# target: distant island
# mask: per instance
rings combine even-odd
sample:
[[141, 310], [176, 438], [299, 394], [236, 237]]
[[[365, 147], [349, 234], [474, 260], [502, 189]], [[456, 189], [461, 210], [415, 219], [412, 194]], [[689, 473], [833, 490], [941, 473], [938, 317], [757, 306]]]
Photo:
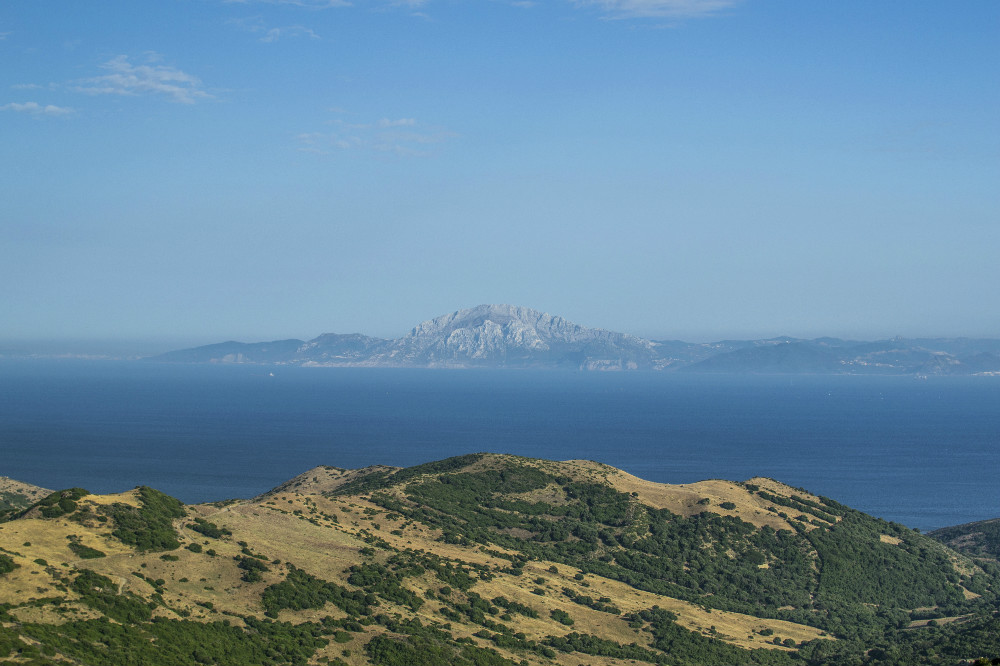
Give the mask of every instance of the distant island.
[[94, 495], [81, 488], [52, 491], [0, 478], [0, 662], [38, 665], [261, 666], [578, 666], [729, 666], [930, 665], [987, 664], [1000, 653], [1000, 570], [994, 523], [962, 525], [926, 535], [772, 479], [710, 480], [678, 485], [653, 483], [606, 465], [585, 460], [553, 461], [479, 452], [411, 467], [316, 467], [254, 498], [188, 505], [147, 486], [114, 495]]
[[725, 340], [708, 343], [692, 343], [674, 340], [651, 340], [623, 333], [580, 326], [561, 317], [527, 308], [509, 305], [482, 305], [426, 320], [398, 339], [383, 339], [356, 333], [345, 334], [327, 333], [307, 341], [295, 339], [248, 343], [231, 341], [164, 353], [145, 360], [180, 363], [231, 363], [277, 365], [348, 367], [498, 368], [525, 368], [615, 371], [658, 371], [704, 373], [818, 374], [1000, 375], [1000, 339], [928, 338], [857, 341], [827, 337], [804, 339], [785, 337], [754, 340]]

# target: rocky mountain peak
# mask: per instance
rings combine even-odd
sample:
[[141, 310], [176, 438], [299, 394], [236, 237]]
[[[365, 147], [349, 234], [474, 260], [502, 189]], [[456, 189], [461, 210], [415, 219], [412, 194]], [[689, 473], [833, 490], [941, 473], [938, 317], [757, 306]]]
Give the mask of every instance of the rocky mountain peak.
[[456, 311], [421, 323], [411, 331], [407, 338], [412, 338], [447, 336], [458, 330], [465, 329], [486, 331], [490, 330], [517, 331], [535, 330], [539, 337], [559, 337], [585, 330], [581, 327], [560, 317], [529, 308], [503, 304], [484, 304], [475, 307]]

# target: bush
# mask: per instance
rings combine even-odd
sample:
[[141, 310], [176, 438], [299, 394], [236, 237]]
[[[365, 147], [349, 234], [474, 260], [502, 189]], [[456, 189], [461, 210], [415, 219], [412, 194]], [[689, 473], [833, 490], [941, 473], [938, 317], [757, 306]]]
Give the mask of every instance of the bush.
[[182, 502], [163, 493], [148, 487], [139, 487], [139, 497], [141, 504], [139, 508], [119, 503], [100, 509], [114, 520], [116, 528], [111, 533], [121, 541], [141, 551], [158, 551], [173, 550], [180, 547], [177, 534], [173, 527], [173, 519], [183, 517], [185, 513]]
[[262, 572], [269, 572], [269, 568], [257, 558], [249, 557], [237, 557], [237, 566], [244, 572], [241, 578], [246, 582], [254, 583], [263, 580]]
[[92, 548], [79, 543], [80, 542], [73, 541], [68, 544], [69, 549], [79, 557], [82, 559], [94, 559], [106, 557], [106, 553], [97, 549]]

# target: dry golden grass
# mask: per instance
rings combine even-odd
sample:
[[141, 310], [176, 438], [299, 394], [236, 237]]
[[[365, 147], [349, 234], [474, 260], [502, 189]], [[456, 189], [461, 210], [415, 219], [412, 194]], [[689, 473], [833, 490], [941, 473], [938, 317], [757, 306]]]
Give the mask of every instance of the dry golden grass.
[[[769, 628], [773, 635], [801, 642], [823, 637], [820, 631], [807, 626], [724, 611], [711, 611], [691, 603], [642, 591], [589, 573], [583, 582], [573, 578], [579, 571], [566, 565], [539, 561], [528, 562], [521, 577], [502, 572], [511, 562], [485, 552], [485, 547], [441, 543], [441, 531], [402, 519], [389, 520], [390, 512], [361, 497], [328, 497], [321, 495], [366, 472], [323, 467], [314, 469], [253, 500], [187, 507], [188, 517], [174, 522], [182, 545], [164, 560], [161, 553], [138, 553], [110, 536], [108, 527], [95, 523], [91, 527], [63, 519], [26, 519], [0, 524], [0, 546], [10, 552], [20, 567], [2, 578], [0, 603], [21, 603], [33, 597], [68, 596], [67, 613], [58, 613], [51, 607], [14, 609], [20, 621], [58, 622], [95, 615], [93, 611], [72, 602], [74, 595], [59, 592], [55, 585], [77, 566], [111, 577], [121, 592], [131, 592], [149, 600], [157, 590], [141, 577], [163, 581], [165, 607], [157, 607], [155, 615], [209, 621], [224, 618], [223, 612], [262, 617], [261, 594], [266, 587], [285, 578], [289, 563], [319, 578], [346, 585], [347, 569], [361, 560], [365, 534], [374, 535], [398, 549], [422, 550], [452, 561], [483, 565], [496, 573], [490, 581], [478, 581], [471, 589], [489, 600], [500, 595], [538, 610], [539, 619], [516, 615], [509, 624], [532, 640], [575, 632], [594, 634], [624, 644], [649, 645], [650, 634], [633, 629], [620, 617], [572, 602], [561, 590], [565, 587], [593, 598], [610, 597], [623, 613], [658, 607], [677, 613], [681, 626], [744, 648], [780, 649], [758, 633]], [[468, 471], [492, 469], [512, 462], [534, 466], [547, 472], [609, 485], [647, 505], [688, 516], [706, 509], [736, 516], [755, 524], [787, 529], [787, 523], [765, 509], [764, 502], [737, 483], [716, 480], [675, 486], [648, 482], [605, 465], [588, 461], [549, 462], [490, 454], [469, 465]], [[421, 618], [422, 623], [441, 622], [441, 602], [424, 595], [445, 585], [429, 573], [406, 580], [406, 585], [427, 602], [416, 612], [381, 601], [378, 612]], [[380, 627], [370, 627], [344, 644], [332, 642], [315, 657], [341, 658], [350, 664], [366, 664], [363, 646]], [[266, 556], [270, 569], [257, 584], [243, 581], [235, 559], [241, 555], [240, 540], [248, 543], [253, 552]], [[343, 617], [340, 610], [328, 604], [324, 608], [279, 612], [279, 621], [317, 621], [326, 616]], [[233, 532], [231, 538], [211, 539], [186, 527], [197, 515]], [[557, 653], [554, 663], [591, 666], [630, 663], [626, 660]], [[114, 495], [88, 496], [79, 502], [94, 507], [116, 503], [139, 505], [135, 490]], [[554, 485], [519, 495], [528, 501], [565, 502], [565, 493]], [[70, 534], [82, 543], [107, 553], [105, 558], [81, 561], [68, 548]], [[492, 642], [471, 636], [482, 627], [471, 623], [451, 622], [453, 634], [492, 648]], [[500, 652], [516, 662], [553, 663], [538, 656]], [[571, 628], [558, 623], [549, 616], [554, 609], [565, 611], [575, 620]], [[792, 490], [766, 479], [770, 493], [786, 495]], [[199, 554], [183, 547], [194, 542], [203, 548]], [[719, 503], [732, 501], [737, 509], [726, 511]], [[544, 596], [531, 593], [534, 587], [543, 588]], [[383, 560], [389, 555], [377, 550], [376, 559]], [[33, 563], [40, 556], [48, 566]], [[707, 497], [709, 506], [696, 504]]]
[[137, 507], [141, 506], [137, 489], [121, 493], [102, 495], [88, 495], [79, 500], [79, 504], [104, 505], [109, 505], [119, 503]]
[[33, 502], [40, 500], [52, 493], [53, 491], [41, 487], [15, 480], [5, 476], [0, 476], [0, 493], [16, 493], [24, 496]]
[[[665, 509], [682, 516], [692, 516], [707, 510], [722, 515], [732, 515], [759, 527], [767, 525], [775, 529], [793, 529], [788, 521], [767, 510], [771, 503], [750, 492], [740, 484], [721, 480], [709, 480], [688, 484], [664, 484], [647, 481], [621, 471], [608, 474], [608, 482], [617, 490], [624, 493], [634, 493], [639, 502], [657, 509]], [[736, 505], [734, 509], [725, 509], [720, 506], [723, 502], [730, 502]], [[698, 504], [707, 499], [709, 504]]]
[[[676, 613], [682, 626], [705, 635], [711, 635], [711, 626], [717, 627], [715, 637], [743, 648], [768, 647], [762, 637], [747, 638], [754, 632], [769, 628], [783, 638], [792, 638], [799, 642], [824, 637], [821, 631], [812, 627], [779, 620], [758, 618], [745, 614], [716, 610], [707, 610], [696, 604], [635, 589], [623, 583], [588, 574], [584, 578], [589, 587], [584, 587], [572, 577], [577, 571], [564, 565], [556, 565], [560, 571], [558, 575], [549, 573], [547, 568], [553, 564], [546, 562], [532, 562], [524, 570], [528, 580], [540, 576], [559, 583], [555, 587], [560, 590], [564, 586], [596, 599], [605, 596], [611, 598], [624, 614], [651, 608], [655, 606]], [[572, 603], [577, 608], [597, 614], [595, 618], [604, 619], [612, 616]], [[540, 598], [525, 592], [528, 598]]]
[[263, 494], [258, 499], [269, 498], [284, 493], [319, 494], [333, 491], [348, 483], [371, 473], [394, 471], [402, 468], [380, 465], [375, 465], [364, 468], [351, 470], [327, 466], [318, 466], [307, 471]]

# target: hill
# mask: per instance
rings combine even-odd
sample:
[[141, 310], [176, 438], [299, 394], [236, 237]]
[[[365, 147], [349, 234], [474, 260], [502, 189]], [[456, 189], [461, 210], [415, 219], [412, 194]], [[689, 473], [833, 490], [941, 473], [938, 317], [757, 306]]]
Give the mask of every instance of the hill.
[[1000, 517], [936, 530], [927, 534], [955, 550], [975, 559], [996, 562], [1000, 562]]
[[928, 537], [770, 479], [659, 485], [592, 461], [549, 461], [494, 454], [473, 454], [408, 468], [374, 467], [356, 471], [320, 466], [254, 499], [187, 506], [146, 486], [116, 495], [96, 496], [78, 488], [52, 493], [0, 524], [0, 662], [40, 664], [339, 664], [497, 666], [519, 664], [956, 664], [965, 659], [1000, 655], [997, 610], [1000, 570], [994, 563], [973, 560]]
[[933, 374], [1000, 374], [1000, 340], [944, 339], [894, 340], [863, 342], [826, 338], [807, 340], [783, 337], [764, 340], [728, 340], [711, 343], [649, 340], [623, 333], [580, 326], [560, 317], [528, 308], [509, 305], [482, 305], [427, 320], [399, 339], [382, 339], [359, 334], [326, 333], [306, 342], [298, 339], [253, 343], [227, 342], [171, 352], [149, 359], [162, 362], [284, 364], [310, 366], [496, 368], [555, 368], [581, 370], [656, 370], [716, 373]]
[[51, 490], [18, 481], [4, 476], [0, 476], [0, 520], [31, 505], [52, 492]]

